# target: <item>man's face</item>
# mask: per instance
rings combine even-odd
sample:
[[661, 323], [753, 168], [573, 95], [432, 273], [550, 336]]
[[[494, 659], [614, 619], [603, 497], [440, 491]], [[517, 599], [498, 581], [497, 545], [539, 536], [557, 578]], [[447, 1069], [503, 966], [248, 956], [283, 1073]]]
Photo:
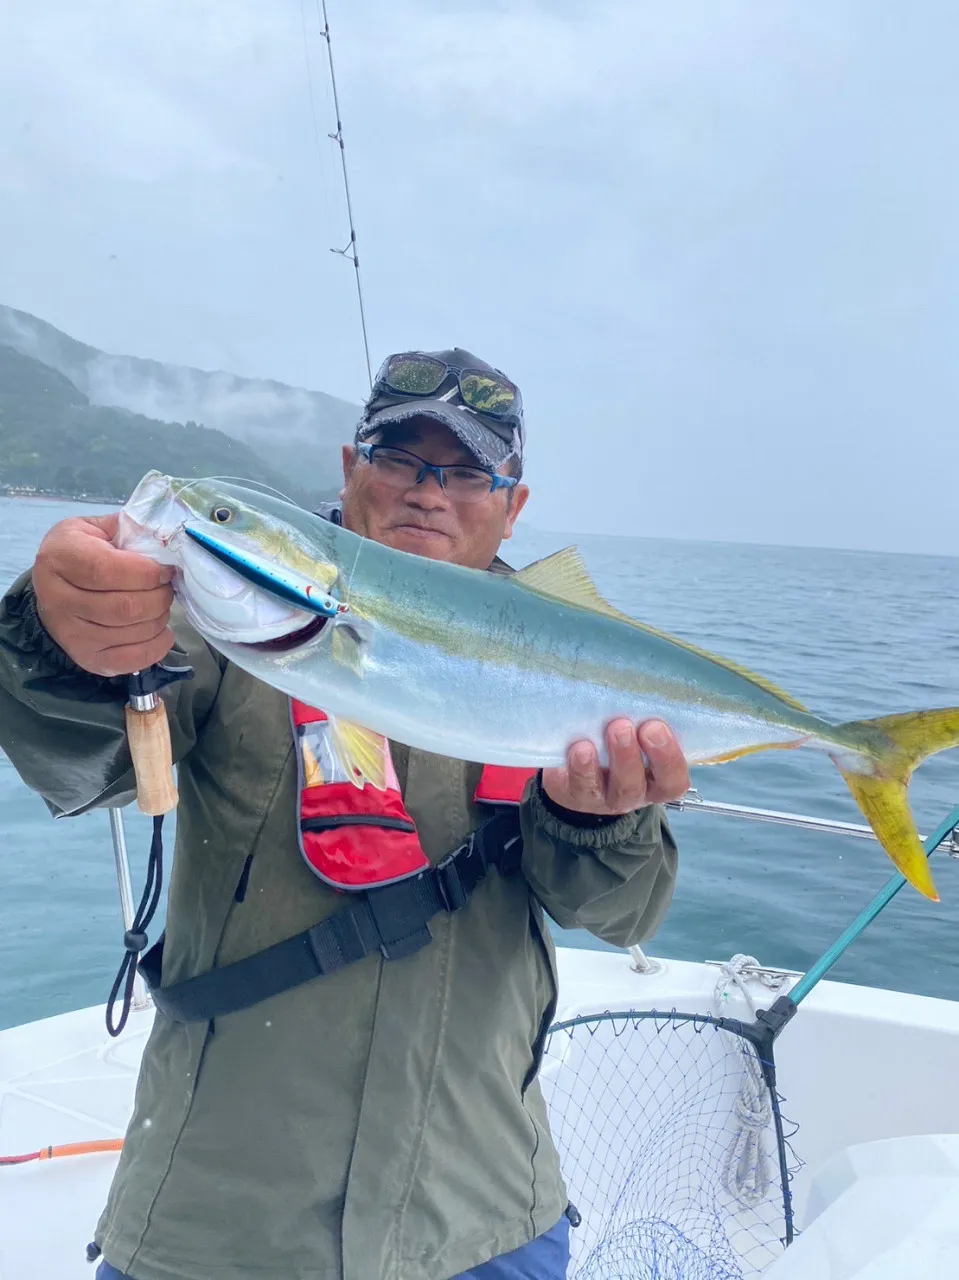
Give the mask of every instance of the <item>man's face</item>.
[[[454, 502], [433, 475], [403, 491], [380, 480], [374, 467], [348, 445], [343, 448], [345, 485], [342, 494], [343, 525], [351, 531], [400, 550], [473, 568], [488, 569], [502, 541], [511, 536], [513, 525], [528, 497], [528, 487], [520, 483], [511, 490], [500, 489], [477, 502]], [[478, 465], [477, 460], [448, 428], [429, 418], [412, 419], [401, 436], [390, 433], [389, 445], [406, 449], [434, 465], [455, 464]]]

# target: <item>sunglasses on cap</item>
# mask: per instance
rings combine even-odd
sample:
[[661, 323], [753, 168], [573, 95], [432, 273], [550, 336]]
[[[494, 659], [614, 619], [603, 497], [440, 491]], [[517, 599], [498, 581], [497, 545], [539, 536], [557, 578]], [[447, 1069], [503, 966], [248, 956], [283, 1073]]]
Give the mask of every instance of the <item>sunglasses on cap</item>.
[[507, 378], [496, 370], [454, 366], [434, 356], [413, 352], [393, 355], [385, 360], [375, 379], [372, 395], [385, 392], [396, 395], [426, 398], [433, 396], [449, 378], [454, 376], [463, 404], [479, 413], [522, 431], [522, 399], [519, 389]]

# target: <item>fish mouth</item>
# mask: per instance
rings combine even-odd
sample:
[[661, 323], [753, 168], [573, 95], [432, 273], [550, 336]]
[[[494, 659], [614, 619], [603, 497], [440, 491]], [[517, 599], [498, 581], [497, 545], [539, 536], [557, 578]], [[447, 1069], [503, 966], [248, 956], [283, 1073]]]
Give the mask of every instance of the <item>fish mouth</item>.
[[268, 640], [243, 644], [243, 648], [265, 653], [274, 654], [291, 652], [312, 640], [324, 629], [329, 619], [323, 616], [315, 616], [309, 623], [287, 634]]

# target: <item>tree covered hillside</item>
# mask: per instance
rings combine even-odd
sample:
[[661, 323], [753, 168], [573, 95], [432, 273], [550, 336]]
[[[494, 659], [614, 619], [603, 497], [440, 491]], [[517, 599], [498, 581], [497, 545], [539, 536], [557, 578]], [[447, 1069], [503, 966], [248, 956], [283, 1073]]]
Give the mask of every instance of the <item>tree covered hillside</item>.
[[307, 506], [332, 495], [328, 486], [295, 485], [275, 471], [247, 444], [193, 422], [182, 424], [161, 422], [126, 410], [94, 405], [67, 377], [37, 360], [0, 343], [0, 491], [22, 490], [122, 502], [146, 472], [153, 469], [175, 476], [229, 475], [271, 485]]
[[361, 412], [360, 406], [324, 392], [288, 385], [269, 378], [242, 376], [224, 370], [212, 371], [150, 359], [106, 352], [78, 340], [40, 318], [0, 303], [0, 343], [61, 373], [92, 405], [123, 409], [164, 422], [198, 422], [246, 445], [296, 486], [306, 474], [321, 487], [337, 486], [341, 479], [341, 445], [351, 438]]

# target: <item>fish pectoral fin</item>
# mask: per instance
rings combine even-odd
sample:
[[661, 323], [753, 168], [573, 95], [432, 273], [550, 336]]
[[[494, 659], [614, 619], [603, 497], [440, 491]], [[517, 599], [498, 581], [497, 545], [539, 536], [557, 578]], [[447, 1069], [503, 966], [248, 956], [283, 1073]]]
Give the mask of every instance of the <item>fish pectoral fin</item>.
[[744, 678], [796, 710], [807, 712], [807, 708], [791, 695], [766, 678], [733, 661], [711, 653], [687, 641], [644, 623], [618, 609], [604, 598], [593, 581], [578, 549], [573, 545], [518, 570], [512, 580], [531, 590], [628, 624], [639, 630], [674, 644]]
[[367, 629], [357, 619], [336, 620], [332, 636], [331, 649], [333, 659], [351, 671], [361, 679], [364, 675], [364, 663], [366, 652], [370, 642]]
[[367, 783], [380, 790], [386, 790], [388, 741], [381, 735], [357, 724], [330, 716], [328, 722], [335, 751], [348, 775], [349, 779], [357, 788], [361, 788]]

